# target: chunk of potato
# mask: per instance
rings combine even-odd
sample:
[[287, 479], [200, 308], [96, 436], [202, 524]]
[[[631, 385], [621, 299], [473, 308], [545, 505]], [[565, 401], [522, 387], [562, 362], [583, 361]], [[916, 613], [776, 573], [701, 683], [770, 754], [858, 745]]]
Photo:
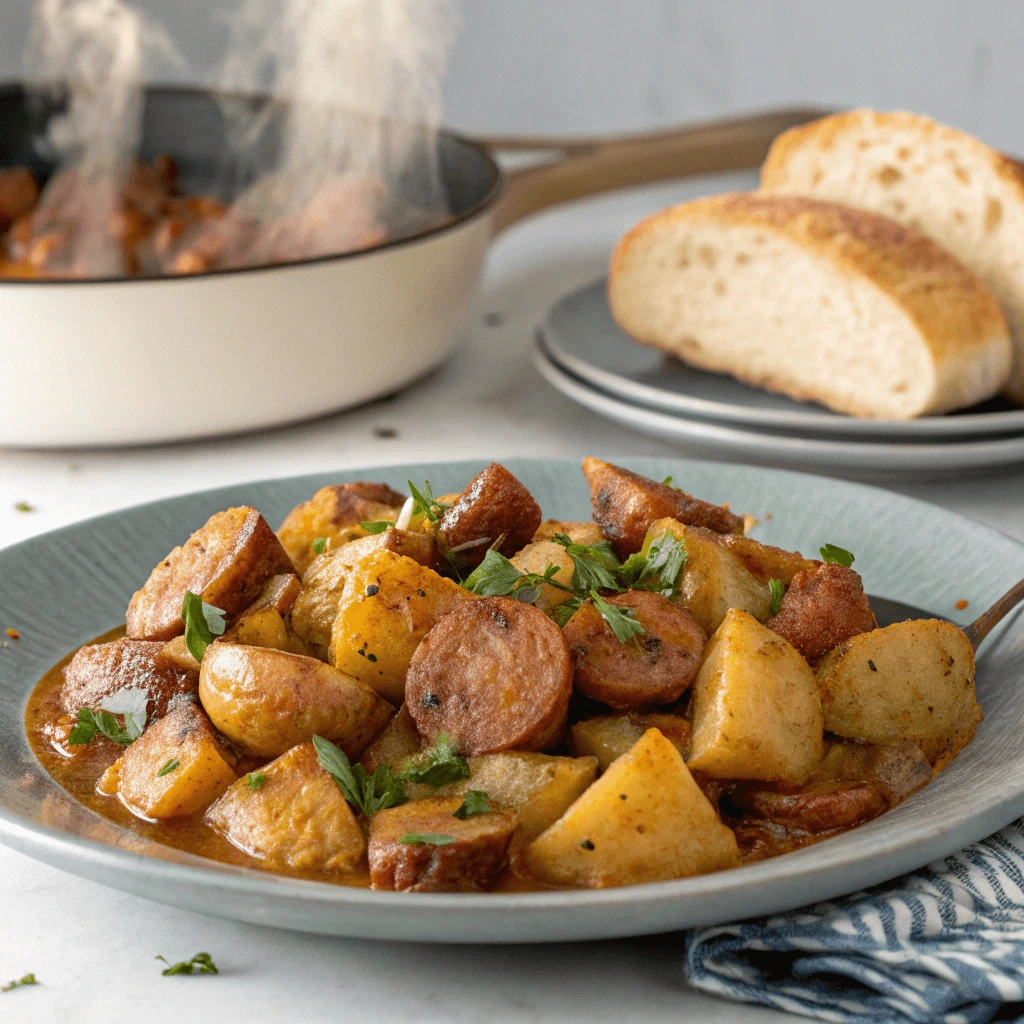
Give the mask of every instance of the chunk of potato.
[[394, 710], [365, 684], [313, 658], [260, 647], [215, 643], [207, 647], [200, 673], [199, 694], [204, 708], [218, 730], [247, 752], [264, 757], [274, 757], [318, 734], [336, 743], [351, 757], [355, 757], [386, 727]]
[[352, 870], [362, 862], [366, 847], [363, 831], [335, 782], [319, 764], [312, 743], [304, 743], [293, 748], [262, 768], [263, 782], [255, 789], [250, 789], [246, 778], [239, 779], [207, 811], [205, 821], [243, 851], [266, 862], [269, 867], [311, 872], [334, 872]]
[[155, 568], [142, 588], [133, 595], [126, 614], [127, 633], [130, 638], [167, 641], [184, 632], [181, 610], [185, 592], [190, 591], [200, 596], [203, 601], [224, 611], [228, 619], [232, 619], [258, 598], [271, 576], [293, 573], [292, 563], [268, 524], [254, 508], [242, 506], [215, 514], [181, 546], [176, 548]]
[[268, 580], [256, 601], [246, 611], [251, 613], [265, 609], [272, 608], [283, 616], [287, 616], [301, 591], [302, 585], [301, 581], [295, 573], [274, 575]]
[[192, 814], [205, 808], [235, 781], [236, 776], [227, 752], [220, 744], [207, 717], [195, 704], [188, 702], [179, 705], [147, 729], [141, 737], [129, 746], [101, 780], [102, 792], [116, 791], [129, 809], [143, 817], [158, 820]]
[[312, 549], [312, 542], [319, 537], [325, 538], [327, 551], [332, 550], [352, 539], [367, 535], [359, 525], [361, 521], [395, 521], [406, 497], [384, 484], [363, 481], [323, 487], [309, 500], [297, 506], [288, 514], [276, 533], [299, 573], [303, 574], [315, 555]]
[[691, 613], [709, 636], [719, 627], [729, 609], [736, 608], [747, 612], [760, 621], [766, 620], [770, 615], [771, 595], [769, 587], [750, 572], [739, 557], [719, 543], [717, 535], [700, 528], [687, 526], [671, 518], [657, 520], [650, 526], [642, 550], [646, 554], [652, 543], [666, 533], [683, 541], [687, 552], [687, 558], [681, 578], [678, 599]]
[[[529, 543], [510, 560], [514, 566], [522, 572], [543, 575], [549, 565], [558, 566], [558, 570], [552, 578], [564, 586], [569, 587], [574, 570], [573, 561], [564, 547], [550, 540], [542, 540]], [[572, 597], [572, 593], [549, 585], [544, 585], [538, 598], [534, 603], [541, 610], [548, 613], [555, 607]]]
[[549, 519], [542, 522], [535, 533], [532, 539], [534, 543], [541, 541], [551, 540], [555, 534], [562, 534], [568, 536], [573, 543], [591, 546], [597, 544], [605, 539], [600, 527], [593, 521], [562, 521]]
[[526, 867], [541, 880], [554, 884], [597, 888], [665, 880], [707, 873], [740, 865], [740, 854], [734, 837], [697, 785], [675, 746], [655, 728], [648, 731], [568, 808], [567, 812], [528, 846], [523, 855]]
[[386, 550], [409, 557], [423, 565], [434, 568], [436, 561], [436, 550], [432, 536], [391, 528], [380, 534], [370, 535], [345, 543], [336, 549], [316, 557], [309, 565], [304, 574], [302, 591], [291, 610], [291, 625], [294, 631], [309, 644], [314, 654], [327, 661], [333, 624], [347, 577], [353, 565], [378, 550]]
[[386, 699], [398, 705], [404, 698], [405, 677], [411, 660], [422, 639], [437, 621], [464, 601], [478, 599], [476, 595], [409, 558], [386, 550], [379, 550], [353, 567], [346, 582], [332, 629], [330, 660], [338, 669], [368, 684]]
[[383, 731], [363, 753], [359, 761], [370, 775], [381, 765], [394, 766], [421, 750], [422, 742], [407, 706], [403, 703], [398, 712]]
[[274, 607], [265, 607], [255, 611], [246, 611], [240, 618], [215, 644], [238, 644], [272, 649], [310, 656], [309, 646], [290, 629], [281, 614]]
[[649, 728], [657, 728], [685, 757], [688, 751], [692, 730], [690, 722], [680, 715], [655, 713], [649, 714], [624, 713], [598, 716], [578, 722], [570, 728], [570, 748], [577, 757], [592, 756], [596, 758], [602, 771], [631, 748]]
[[805, 781], [823, 757], [823, 715], [815, 675], [801, 655], [785, 640], [742, 611], [732, 608], [710, 641], [706, 657], [693, 688], [693, 734], [688, 766], [717, 778], [777, 781], [798, 785]]
[[776, 547], [763, 544], [751, 537], [735, 534], [719, 534], [718, 543], [725, 547], [738, 557], [747, 569], [762, 582], [766, 583], [772, 578], [778, 579], [787, 587], [798, 572], [811, 571], [824, 564], [820, 561], [808, 559], [797, 552], [792, 552]]
[[939, 767], [951, 760], [972, 738], [983, 715], [975, 694], [975, 658], [970, 642], [960, 629], [948, 622], [933, 619], [902, 622], [855, 636], [826, 656], [817, 670], [827, 729], [837, 735], [877, 743], [892, 743], [905, 738], [917, 743], [931, 763]]

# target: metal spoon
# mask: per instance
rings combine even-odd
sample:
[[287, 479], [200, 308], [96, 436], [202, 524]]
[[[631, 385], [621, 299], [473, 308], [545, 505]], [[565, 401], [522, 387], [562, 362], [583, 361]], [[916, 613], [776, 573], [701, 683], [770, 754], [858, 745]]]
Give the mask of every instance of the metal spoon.
[[[973, 622], [962, 629], [976, 651], [988, 634], [1007, 614], [1024, 600], [1024, 580], [1020, 580]], [[910, 619], [935, 618], [945, 618], [903, 602], [875, 596], [869, 596], [869, 602], [881, 627]]]

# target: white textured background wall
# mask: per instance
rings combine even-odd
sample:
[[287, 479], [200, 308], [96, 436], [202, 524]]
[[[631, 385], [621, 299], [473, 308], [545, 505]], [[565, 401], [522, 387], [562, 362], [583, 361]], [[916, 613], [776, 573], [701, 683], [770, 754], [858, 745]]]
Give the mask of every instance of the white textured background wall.
[[[447, 123], [459, 129], [489, 131], [609, 131], [657, 125], [792, 102], [913, 108], [974, 132], [997, 145], [1024, 155], [1024, 0], [463, 0], [463, 30], [447, 80]], [[222, 42], [222, 32], [210, 12], [219, 6], [223, 16], [230, 17], [231, 0], [139, 0], [167, 24], [191, 65], [190, 77], [203, 82]], [[0, 77], [17, 75], [31, 0], [0, 0]]]

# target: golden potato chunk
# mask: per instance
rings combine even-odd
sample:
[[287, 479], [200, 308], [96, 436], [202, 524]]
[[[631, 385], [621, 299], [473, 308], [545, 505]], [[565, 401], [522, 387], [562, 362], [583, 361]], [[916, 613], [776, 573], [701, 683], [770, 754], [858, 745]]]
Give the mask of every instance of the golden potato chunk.
[[666, 533], [683, 541], [687, 554], [677, 599], [694, 617], [708, 636], [715, 632], [731, 608], [743, 609], [761, 622], [770, 616], [771, 596], [769, 587], [750, 572], [737, 555], [722, 546], [717, 536], [706, 530], [685, 525], [673, 519], [662, 519], [651, 524], [642, 549], [646, 555], [652, 543]]
[[82, 708], [96, 709], [117, 694], [132, 690], [143, 690], [147, 696], [146, 712], [149, 719], [162, 717], [173, 704], [194, 694], [198, 686], [198, 672], [168, 656], [162, 643], [123, 638], [109, 643], [86, 645], [79, 649], [64, 670], [64, 680], [61, 693], [63, 709], [72, 717]]
[[626, 713], [598, 716], [580, 721], [571, 727], [569, 740], [570, 748], [577, 757], [592, 756], [597, 759], [600, 770], [604, 770], [615, 760], [630, 750], [646, 731], [652, 728], [658, 729], [685, 757], [688, 752], [692, 731], [690, 722], [680, 715], [656, 713], [647, 714]]
[[582, 468], [590, 488], [594, 519], [622, 559], [640, 550], [651, 525], [661, 519], [671, 518], [687, 525], [704, 528], [715, 533], [743, 533], [743, 519], [723, 507], [699, 500], [680, 490], [589, 456], [583, 460]]
[[444, 511], [436, 525], [438, 549], [445, 555], [457, 557], [460, 563], [472, 569], [482, 561], [488, 548], [500, 539], [499, 552], [510, 557], [531, 541], [541, 521], [541, 510], [526, 487], [512, 474], [498, 463], [492, 463], [473, 479], [452, 506]]
[[282, 616], [287, 616], [299, 595], [302, 588], [301, 579], [294, 573], [274, 575], [268, 580], [256, 601], [246, 611], [250, 613], [270, 608], [275, 610]]
[[[552, 578], [568, 588], [575, 568], [572, 559], [564, 547], [550, 540], [535, 541], [526, 546], [510, 559], [513, 565], [522, 572], [544, 575], [549, 565], [558, 566], [558, 570]], [[538, 598], [533, 604], [543, 612], [550, 613], [552, 609], [573, 596], [571, 592], [552, 586], [544, 585]]]
[[367, 535], [358, 523], [368, 521], [395, 520], [406, 497], [382, 483], [363, 482], [324, 486], [309, 500], [297, 506], [288, 514], [276, 533], [300, 575], [304, 575], [306, 569], [315, 556], [311, 545], [318, 536], [326, 539], [326, 550], [331, 550], [352, 539]]
[[274, 757], [318, 734], [340, 746], [349, 757], [356, 757], [385, 727], [395, 711], [368, 686], [315, 659], [268, 648], [216, 643], [208, 647], [201, 666], [199, 693], [202, 704], [217, 729], [244, 750], [257, 756]]
[[871, 609], [859, 574], [841, 564], [827, 563], [808, 571], [801, 571], [794, 575], [782, 599], [778, 613], [768, 620], [767, 627], [784, 637], [813, 665], [832, 649], [851, 637], [877, 628], [877, 622]]
[[892, 743], [905, 738], [917, 743], [931, 763], [940, 767], [953, 758], [972, 738], [983, 715], [975, 695], [975, 657], [965, 633], [951, 623], [935, 619], [901, 622], [853, 637], [827, 655], [817, 670], [827, 729], [836, 735], [876, 743]]
[[360, 762], [369, 775], [382, 765], [394, 766], [422, 749], [422, 742], [407, 706], [403, 703], [398, 712], [379, 736], [366, 749], [360, 758]]
[[235, 781], [236, 776], [227, 752], [219, 743], [206, 715], [191, 701], [175, 707], [164, 717], [150, 726], [141, 737], [129, 746], [108, 772], [110, 778], [104, 787], [110, 792], [110, 782], [116, 779], [116, 790], [125, 804], [135, 813], [147, 818], [158, 820], [192, 814], [205, 808]]
[[[515, 812], [499, 810], [458, 818], [453, 813], [461, 806], [462, 797], [418, 800], [379, 812], [371, 818], [368, 851], [372, 888], [419, 892], [475, 891], [487, 888], [495, 881], [506, 864], [508, 847], [516, 824]], [[446, 843], [409, 841], [418, 836], [445, 837]]]
[[190, 591], [200, 596], [203, 601], [224, 611], [228, 619], [232, 619], [258, 597], [269, 579], [277, 574], [289, 574], [294, 571], [290, 560], [267, 523], [255, 509], [243, 506], [228, 509], [213, 516], [181, 546], [176, 548], [155, 568], [142, 588], [134, 594], [129, 604], [126, 617], [128, 636], [135, 639], [168, 640], [184, 632], [181, 610], [185, 592]]
[[748, 570], [765, 584], [772, 578], [778, 579], [787, 586], [798, 572], [811, 571], [825, 563], [806, 558], [797, 552], [790, 552], [780, 548], [763, 544], [750, 537], [736, 534], [718, 534], [718, 542], [737, 556]]
[[360, 866], [367, 845], [362, 829], [331, 776], [320, 767], [312, 743], [304, 743], [293, 748], [262, 768], [263, 781], [253, 790], [246, 777], [239, 779], [207, 811], [205, 821], [243, 851], [266, 862], [269, 867], [311, 872], [344, 872]]
[[436, 550], [433, 537], [392, 528], [380, 534], [366, 536], [343, 544], [335, 550], [316, 557], [305, 570], [302, 590], [291, 611], [291, 626], [298, 636], [309, 644], [314, 654], [323, 660], [327, 660], [330, 647], [331, 633], [346, 580], [352, 567], [364, 558], [379, 550], [385, 550], [408, 557], [423, 565], [434, 568], [436, 561]]
[[822, 708], [814, 673], [793, 646], [742, 610], [731, 609], [709, 643], [706, 657], [694, 685], [692, 742], [688, 765], [715, 778], [761, 780], [800, 784], [808, 778], [824, 754]]
[[541, 880], [558, 885], [601, 888], [687, 877], [737, 866], [741, 860], [735, 838], [698, 787], [676, 747], [656, 729], [651, 729], [624, 755], [615, 761], [570, 807], [565, 814], [527, 847], [523, 855], [526, 867]]
[[573, 543], [591, 546], [600, 542], [605, 539], [600, 527], [592, 521], [562, 521], [549, 519], [543, 521], [536, 531], [532, 539], [534, 543], [551, 540], [556, 534], [562, 534], [568, 536]]
[[386, 699], [397, 705], [404, 699], [405, 679], [410, 662], [423, 637], [445, 615], [464, 602], [478, 599], [476, 595], [409, 558], [380, 549], [353, 566], [346, 582], [331, 633], [330, 661], [341, 671], [368, 684]]

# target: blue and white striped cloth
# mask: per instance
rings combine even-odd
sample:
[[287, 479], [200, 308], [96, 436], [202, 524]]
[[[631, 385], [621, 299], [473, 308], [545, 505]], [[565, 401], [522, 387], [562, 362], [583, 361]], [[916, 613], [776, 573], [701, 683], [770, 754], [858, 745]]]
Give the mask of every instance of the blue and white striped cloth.
[[897, 881], [838, 900], [767, 919], [697, 930], [687, 940], [687, 974], [693, 986], [718, 995], [841, 1024], [987, 1024], [998, 1012], [1000, 1020], [1024, 1020], [1024, 1006], [1004, 1007], [1009, 1003], [1024, 1003], [1024, 818], [982, 842]]

